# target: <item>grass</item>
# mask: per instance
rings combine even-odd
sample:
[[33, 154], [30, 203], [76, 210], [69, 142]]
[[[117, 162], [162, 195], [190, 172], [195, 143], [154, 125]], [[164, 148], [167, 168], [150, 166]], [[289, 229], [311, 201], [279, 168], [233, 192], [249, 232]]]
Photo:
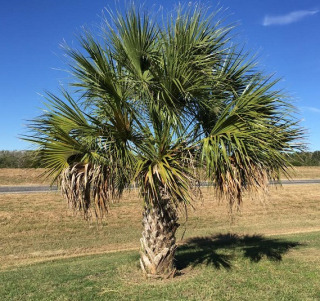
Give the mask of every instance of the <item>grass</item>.
[[195, 203], [195, 211], [190, 210], [183, 241], [181, 238], [184, 231], [183, 221], [177, 236], [180, 245], [175, 259], [181, 275], [173, 279], [162, 281], [146, 280], [142, 277], [138, 263], [139, 238], [141, 233], [140, 223], [142, 206], [135, 192], [127, 193], [120, 203], [113, 204], [105, 225], [102, 227], [93, 222], [85, 223], [80, 216], [74, 216], [68, 209], [58, 193], [0, 195], [0, 300], [264, 300], [320, 300], [320, 289], [318, 285], [320, 278], [320, 222], [319, 218], [320, 202], [320, 186], [315, 185], [292, 185], [277, 189], [272, 188], [269, 196], [264, 203], [247, 198], [241, 212], [235, 216], [235, 221], [230, 223], [225, 204], [219, 204], [213, 196], [212, 188], [204, 189], [204, 202]]
[[7, 168], [0, 168], [0, 186], [19, 185], [49, 185], [51, 181], [47, 180], [43, 180], [41, 176], [45, 170], [43, 169], [29, 169]]
[[[94, 222], [84, 222], [81, 216], [75, 216], [66, 206], [59, 193], [24, 194], [0, 195], [0, 265], [0, 269], [47, 259], [98, 253], [123, 249], [138, 249], [141, 232], [142, 202], [138, 199], [136, 191], [126, 194], [120, 203], [113, 204], [104, 226], [98, 225]], [[226, 233], [275, 235], [320, 230], [320, 221], [318, 217], [320, 206], [320, 185], [292, 185], [277, 189], [273, 188], [264, 203], [247, 198], [241, 212], [235, 216], [235, 222], [231, 224], [225, 203], [220, 205], [212, 195], [212, 188], [203, 189], [204, 202], [196, 202], [194, 211], [189, 209], [189, 216], [186, 225], [184, 225], [184, 217], [180, 219], [181, 226], [177, 236], [180, 241], [186, 226], [185, 239], [222, 233]]]
[[[0, 186], [9, 185], [49, 185], [51, 181], [47, 180], [42, 180], [41, 175], [44, 171], [44, 169], [18, 169], [0, 168]], [[320, 179], [320, 167], [296, 167], [291, 173], [293, 179]]]
[[[318, 285], [320, 274], [320, 268], [319, 261], [309, 261], [294, 254], [301, 249], [319, 248], [317, 241], [318, 235], [313, 234], [288, 236], [285, 240], [278, 238], [247, 241], [229, 242], [226, 238], [211, 251], [210, 244], [204, 252], [201, 246], [196, 246], [189, 250], [188, 247], [178, 252], [177, 260], [189, 253], [215, 259], [200, 262], [192, 261], [196, 256], [191, 257], [191, 266], [183, 271], [182, 275], [170, 280], [160, 281], [145, 280], [141, 276], [137, 265], [138, 257], [136, 252], [124, 252], [53, 261], [23, 267], [19, 269], [2, 272], [0, 276], [0, 289], [2, 300], [320, 300], [320, 289]], [[246, 254], [248, 248], [257, 249], [256, 253], [262, 253], [262, 258], [254, 260]], [[282, 253], [283, 257], [281, 261], [265, 255], [271, 252], [275, 254]], [[228, 261], [228, 266], [212, 264], [218, 262], [218, 258]], [[298, 241], [304, 241], [308, 243], [308, 247], [304, 246], [296, 247]]]
[[319, 179], [320, 177], [320, 167], [318, 166], [301, 166], [299, 167], [295, 167], [293, 170], [292, 175], [293, 179]]

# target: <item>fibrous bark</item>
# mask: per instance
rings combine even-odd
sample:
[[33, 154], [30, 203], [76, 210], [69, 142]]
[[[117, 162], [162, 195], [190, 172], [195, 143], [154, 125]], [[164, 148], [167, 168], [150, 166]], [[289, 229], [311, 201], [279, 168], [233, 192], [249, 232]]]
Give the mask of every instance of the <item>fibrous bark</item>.
[[179, 225], [177, 222], [178, 219], [176, 214], [176, 210], [170, 206], [167, 202], [166, 204], [159, 204], [144, 208], [142, 224], [144, 229], [142, 233], [140, 254], [141, 256], [140, 260], [141, 268], [147, 277], [160, 278], [166, 278], [173, 277], [176, 270], [173, 261], [176, 248], [175, 233]]

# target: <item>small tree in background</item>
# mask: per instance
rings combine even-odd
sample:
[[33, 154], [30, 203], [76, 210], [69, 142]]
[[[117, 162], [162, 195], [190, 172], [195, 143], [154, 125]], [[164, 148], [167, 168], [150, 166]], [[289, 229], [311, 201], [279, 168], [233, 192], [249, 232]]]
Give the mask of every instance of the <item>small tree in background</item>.
[[37, 157], [37, 153], [33, 151], [19, 151], [15, 150], [13, 151], [5, 150], [1, 150], [0, 153], [0, 168], [35, 168], [39, 167], [39, 159], [41, 159]]
[[75, 79], [71, 84], [78, 91], [72, 95], [63, 89], [61, 97], [47, 93], [47, 107], [43, 115], [30, 122], [29, 128], [34, 132], [25, 138], [38, 146], [43, 166], [47, 168], [47, 174], [59, 183], [64, 196], [75, 210], [82, 210], [86, 219], [92, 215], [102, 219], [107, 212], [110, 201], [120, 198], [124, 190], [131, 183], [137, 183], [144, 206], [140, 258], [141, 268], [147, 276], [170, 277], [175, 271], [173, 261], [176, 248], [175, 237], [180, 212], [187, 210], [187, 206], [200, 196], [198, 170], [205, 168], [207, 178], [214, 183], [219, 196], [224, 198], [233, 206], [241, 203], [244, 192], [267, 189], [268, 180], [279, 180], [280, 172], [288, 169], [287, 153], [300, 146], [295, 142], [302, 136], [302, 132], [290, 115], [291, 107], [283, 94], [273, 88], [277, 81], [257, 71], [255, 63], [230, 44], [229, 37], [230, 27], [223, 27], [217, 17], [198, 7], [179, 8], [160, 22], [149, 14], [132, 7], [123, 14], [118, 13], [105, 20], [101, 30], [102, 40], [98, 40], [91, 32], [85, 31], [79, 38], [79, 49], [65, 46], [67, 56], [71, 59], [70, 70]]

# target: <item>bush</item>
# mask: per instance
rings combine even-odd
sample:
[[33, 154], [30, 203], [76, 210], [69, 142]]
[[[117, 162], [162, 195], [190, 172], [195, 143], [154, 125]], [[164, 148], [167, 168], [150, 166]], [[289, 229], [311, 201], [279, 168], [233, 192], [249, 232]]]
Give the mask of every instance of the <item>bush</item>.
[[320, 151], [316, 151], [314, 152], [299, 152], [288, 155], [290, 156], [290, 163], [294, 166], [320, 166]]
[[39, 158], [37, 157], [37, 153], [34, 151], [13, 151], [4, 150], [0, 151], [0, 168], [35, 168], [40, 167]]

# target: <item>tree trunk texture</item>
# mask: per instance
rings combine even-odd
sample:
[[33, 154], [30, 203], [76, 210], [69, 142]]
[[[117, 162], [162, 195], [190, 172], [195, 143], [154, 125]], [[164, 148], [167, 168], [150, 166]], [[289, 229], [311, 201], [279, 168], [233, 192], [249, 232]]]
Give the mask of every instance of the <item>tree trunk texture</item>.
[[156, 207], [144, 207], [142, 224], [144, 229], [142, 233], [140, 255], [141, 255], [140, 262], [142, 270], [147, 277], [154, 278], [167, 278], [175, 276], [174, 257], [176, 246], [175, 234], [179, 225], [177, 222], [178, 218], [175, 209], [173, 208], [167, 203]]

